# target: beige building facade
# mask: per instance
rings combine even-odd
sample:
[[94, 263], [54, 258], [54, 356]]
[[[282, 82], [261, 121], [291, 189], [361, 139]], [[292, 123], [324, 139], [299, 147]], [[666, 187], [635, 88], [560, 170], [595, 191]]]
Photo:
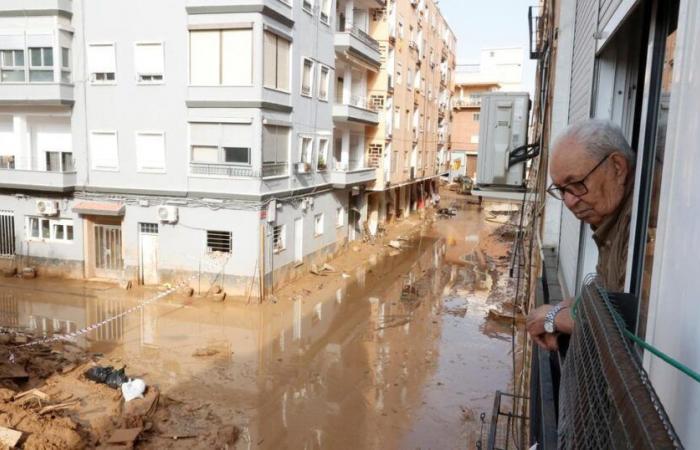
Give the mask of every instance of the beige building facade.
[[388, 0], [384, 8], [370, 10], [369, 35], [378, 42], [381, 52], [381, 69], [368, 77], [368, 102], [378, 113], [378, 124], [365, 129], [368, 143], [367, 160], [369, 166], [376, 168], [376, 181], [368, 186], [367, 201], [367, 226], [374, 235], [382, 223], [407, 216], [410, 212], [422, 207], [436, 189], [438, 176], [447, 169], [451, 114], [450, 108], [454, 79], [456, 38], [433, 0]]

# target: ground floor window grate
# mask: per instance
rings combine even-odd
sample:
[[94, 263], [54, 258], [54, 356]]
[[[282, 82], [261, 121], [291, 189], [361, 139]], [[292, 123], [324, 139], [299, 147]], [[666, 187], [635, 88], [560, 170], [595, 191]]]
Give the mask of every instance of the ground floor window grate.
[[278, 225], [273, 227], [273, 248], [275, 252], [280, 252], [286, 248], [285, 229], [285, 225]]
[[158, 224], [156, 223], [140, 223], [140, 233], [157, 234], [158, 232]]
[[14, 213], [9, 211], [0, 211], [0, 256], [13, 256], [15, 253], [15, 236], [14, 217]]
[[232, 233], [228, 231], [221, 231], [207, 230], [207, 248], [208, 252], [214, 252], [231, 253], [232, 245]]

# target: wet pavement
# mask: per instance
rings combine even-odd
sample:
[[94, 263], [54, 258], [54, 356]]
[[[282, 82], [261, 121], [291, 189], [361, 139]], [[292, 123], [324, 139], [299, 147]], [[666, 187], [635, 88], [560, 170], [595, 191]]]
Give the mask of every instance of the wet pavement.
[[[192, 420], [178, 423], [175, 434], [197, 436], [223, 424], [235, 424], [243, 430], [236, 448], [305, 449], [473, 448], [480, 431], [479, 413], [485, 412], [489, 418], [495, 390], [507, 390], [512, 378], [510, 327], [487, 320], [488, 310], [508, 299], [507, 267], [509, 243], [491, 235], [498, 225], [485, 221], [486, 213], [460, 199], [457, 217], [438, 220], [423, 236], [405, 242], [401, 251], [378, 246], [333, 262], [336, 272], [324, 277], [309, 276], [275, 293], [276, 302], [257, 306], [182, 297], [167, 298], [107, 325], [77, 341], [88, 350], [104, 354], [105, 363], [127, 367], [127, 373], [157, 385], [168, 401], [186, 404]], [[0, 326], [27, 327], [39, 333], [70, 332], [112, 316], [155, 294], [157, 289], [137, 289], [127, 292], [108, 284], [39, 279], [34, 281], [0, 280]], [[192, 441], [161, 441], [156, 437], [142, 444], [140, 448], [200, 448]], [[476, 249], [482, 249], [484, 266], [473, 256]], [[207, 416], [193, 413], [206, 404]]]

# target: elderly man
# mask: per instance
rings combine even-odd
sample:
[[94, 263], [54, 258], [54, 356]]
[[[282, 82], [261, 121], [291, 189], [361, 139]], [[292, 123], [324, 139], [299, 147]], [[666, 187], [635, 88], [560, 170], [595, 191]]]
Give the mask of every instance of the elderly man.
[[[610, 122], [598, 120], [588, 120], [570, 126], [555, 141], [551, 155], [550, 172], [552, 183], [547, 190], [549, 194], [563, 201], [566, 207], [578, 218], [591, 226], [599, 254], [596, 272], [609, 292], [622, 292], [624, 287], [634, 170], [635, 156], [620, 129]], [[530, 312], [527, 321], [527, 329], [533, 340], [542, 347], [552, 350], [557, 349], [556, 338], [558, 333], [571, 334], [574, 324], [571, 314], [571, 299], [566, 299], [556, 306], [544, 305]]]

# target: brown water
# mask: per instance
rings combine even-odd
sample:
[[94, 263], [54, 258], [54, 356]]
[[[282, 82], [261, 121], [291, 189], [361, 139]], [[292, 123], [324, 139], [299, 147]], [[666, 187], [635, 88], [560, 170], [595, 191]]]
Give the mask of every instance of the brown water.
[[[495, 271], [476, 275], [472, 265], [464, 263], [464, 257], [478, 246], [503, 265], [508, 244], [485, 238], [495, 225], [485, 223], [483, 214], [471, 206], [459, 211], [457, 218], [438, 221], [431, 231], [394, 256], [379, 247], [359, 264], [349, 261], [333, 263], [350, 277], [337, 273], [300, 282], [277, 293], [277, 302], [258, 306], [211, 302], [205, 299], [169, 298], [109, 324], [79, 341], [92, 351], [104, 353], [106, 362], [127, 365], [127, 373], [158, 385], [165, 396], [190, 407], [207, 404], [213, 417], [194, 417], [179, 434], [202, 434], [218, 424], [234, 424], [244, 430], [236, 448], [305, 449], [472, 448], [480, 433], [479, 413], [490, 415], [495, 389], [507, 390], [511, 379], [510, 330], [486, 320], [487, 311], [504, 299], [492, 294], [493, 287], [503, 288], [508, 282]], [[38, 332], [71, 331], [115, 315], [156, 292], [142, 288], [127, 293], [107, 284], [39, 280], [34, 281], [0, 280], [0, 325], [28, 327]], [[167, 443], [173, 448], [198, 448], [192, 440]], [[164, 443], [155, 441], [145, 446], [159, 449]]]

